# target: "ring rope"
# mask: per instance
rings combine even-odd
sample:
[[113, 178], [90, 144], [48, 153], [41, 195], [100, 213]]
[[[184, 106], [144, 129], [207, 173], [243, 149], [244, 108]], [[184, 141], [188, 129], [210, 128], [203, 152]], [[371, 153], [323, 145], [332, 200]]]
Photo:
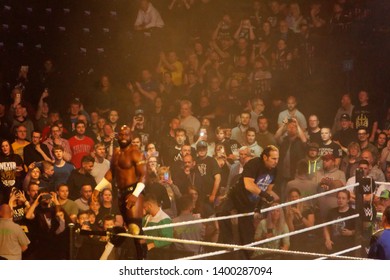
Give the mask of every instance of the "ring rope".
[[[329, 255], [325, 254], [294, 251], [290, 251], [275, 249], [266, 248], [258, 247], [252, 247], [241, 245], [228, 244], [199, 241], [180, 239], [164, 237], [149, 236], [143, 235], [136, 235], [125, 233], [119, 233], [118, 236], [142, 239], [162, 241], [178, 243], [207, 246], [212, 247], [226, 248], [233, 249], [241, 249], [253, 251], [262, 251], [274, 253], [292, 254], [296, 254], [312, 256], [321, 257], [330, 257]], [[339, 259], [360, 260], [365, 260], [362, 258], [351, 257], [343, 256], [331, 256], [331, 258]]]
[[[209, 222], [228, 219], [255, 215], [255, 212], [248, 212], [250, 213], [245, 213], [223, 216], [219, 217], [207, 218], [190, 221], [160, 225], [152, 226], [143, 228], [143, 231], [153, 230], [165, 228], [175, 227], [187, 225], [194, 224]], [[317, 194], [305, 197], [292, 201], [266, 208], [260, 210], [261, 213], [265, 213], [273, 210], [281, 208], [301, 202], [309, 200], [330, 194], [349, 188], [358, 186], [360, 184], [356, 183], [354, 184], [335, 189], [324, 192]]]
[[[250, 246], [250, 247], [259, 245], [265, 243], [294, 235], [296, 235], [302, 233], [319, 228], [333, 224], [347, 220], [357, 218], [359, 217], [359, 214], [354, 214], [354, 215], [331, 221], [320, 224], [307, 228], [305, 228], [291, 232], [281, 235], [276, 236], [248, 244], [244, 245], [246, 246]], [[217, 255], [222, 254], [230, 252], [231, 251], [225, 250], [221, 250], [223, 251], [211, 252]], [[198, 255], [194, 256], [189, 257], [191, 258], [193, 257], [198, 258], [202, 258], [205, 256], [203, 255]], [[295, 252], [293, 251], [288, 251], [291, 252]], [[304, 255], [306, 254], [301, 254]]]
[[[328, 256], [340, 255], [353, 251], [363, 248], [362, 247], [361, 245], [357, 245], [359, 246], [352, 247], [348, 249], [347, 249], [337, 252], [331, 254]], [[319, 258], [314, 260], [324, 260], [329, 258], [327, 257], [323, 257]]]
[[375, 182], [376, 185], [390, 185], [390, 182]]

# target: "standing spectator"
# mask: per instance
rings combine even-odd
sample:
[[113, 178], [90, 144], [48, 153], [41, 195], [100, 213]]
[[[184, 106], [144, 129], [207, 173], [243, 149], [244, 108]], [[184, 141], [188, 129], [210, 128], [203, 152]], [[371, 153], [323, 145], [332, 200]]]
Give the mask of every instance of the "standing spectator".
[[32, 137], [32, 142], [23, 148], [24, 162], [27, 166], [34, 162], [39, 162], [44, 160], [47, 161], [52, 161], [48, 147], [44, 144], [39, 142], [42, 140], [40, 131], [33, 131], [32, 134], [31, 139]]
[[[308, 172], [307, 174], [308, 167], [308, 163], [304, 158], [297, 163], [297, 166], [294, 180], [292, 180], [287, 183], [284, 197], [288, 200], [292, 190], [297, 189], [299, 192], [299, 196], [301, 197], [305, 197], [313, 195], [317, 193], [317, 184], [310, 179]], [[309, 201], [304, 203], [306, 205], [314, 206], [314, 205], [313, 201]]]
[[332, 133], [335, 133], [341, 129], [341, 116], [343, 116], [345, 114], [349, 116], [352, 116], [353, 108], [354, 110], [354, 105], [352, 104], [351, 97], [349, 94], [344, 94], [341, 99], [341, 107], [339, 107], [336, 113], [333, 124], [332, 129]]
[[247, 129], [246, 134], [246, 144], [249, 149], [250, 149], [251, 153], [254, 157], [260, 157], [261, 154], [263, 150], [264, 149], [260, 146], [259, 146], [256, 140], [256, 130], [252, 127], [251, 127]]
[[316, 143], [309, 143], [307, 146], [306, 159], [308, 163], [308, 167], [307, 174], [308, 174], [311, 179], [317, 171], [321, 169], [322, 169], [323, 163], [320, 155], [319, 154], [319, 145]]
[[27, 113], [25, 105], [21, 103], [16, 106], [14, 115], [12, 121], [11, 131], [15, 129], [16, 130], [21, 126], [23, 126], [26, 131], [26, 135], [25, 139], [28, 141], [31, 141], [30, 137], [33, 130], [34, 130], [34, 126], [32, 121], [27, 117]]
[[361, 152], [365, 151], [366, 150], [370, 151], [374, 156], [377, 159], [379, 155], [379, 153], [377, 147], [369, 141], [369, 138], [370, 136], [368, 128], [364, 127], [360, 127], [356, 129], [357, 133], [358, 142], [360, 146]]
[[359, 144], [355, 142], [351, 142], [348, 146], [347, 151], [347, 155], [343, 157], [343, 158], [340, 165], [340, 170], [342, 170], [345, 174], [347, 179], [355, 175], [355, 172], [357, 168], [359, 162], [361, 158], [361, 153]]
[[[18, 155], [23, 159], [24, 157], [23, 152], [24, 147], [28, 145], [30, 143], [27, 139], [27, 130], [26, 126], [22, 125], [18, 125], [15, 129], [15, 136], [16, 136], [15, 140], [12, 144], [12, 146], [14, 153]], [[31, 136], [31, 131], [30, 134]]]
[[344, 154], [348, 154], [348, 147], [350, 143], [355, 142], [357, 141], [356, 132], [351, 126], [350, 116], [347, 114], [342, 114], [339, 121], [340, 125], [340, 129], [336, 131], [334, 135], [333, 140], [336, 144], [340, 145], [341, 149], [343, 150]]
[[91, 185], [83, 185], [82, 188], [81, 186], [80, 197], [75, 200], [75, 202], [79, 210], [79, 212], [81, 211], [85, 211], [90, 209], [89, 204], [90, 199], [91, 201], [92, 193], [93, 189]]
[[258, 128], [258, 133], [256, 138], [259, 145], [264, 148], [265, 147], [267, 147], [269, 145], [276, 145], [276, 140], [273, 134], [272, 133], [268, 131], [268, 118], [264, 116], [260, 116], [257, 120]]
[[334, 156], [336, 160], [336, 167], [340, 166], [341, 159], [342, 155], [342, 151], [341, 147], [332, 140], [332, 136], [331, 131], [329, 127], [323, 127], [321, 130], [321, 137], [322, 141], [319, 148], [319, 155], [322, 156], [329, 154]]
[[[300, 202], [286, 207], [286, 222], [289, 228], [289, 231], [292, 232], [306, 228], [311, 227], [315, 225], [315, 211], [313, 206]], [[319, 239], [313, 231], [309, 231], [301, 234], [290, 236], [290, 241], [291, 245], [290, 250], [298, 250], [308, 252], [313, 252], [318, 251], [317, 244]], [[301, 198], [301, 194], [300, 190], [296, 188], [291, 188], [288, 193], [288, 201], [292, 201], [297, 200]]]
[[374, 142], [374, 141], [378, 127], [378, 117], [376, 109], [373, 104], [369, 103], [369, 95], [367, 91], [363, 90], [359, 92], [358, 97], [359, 101], [359, 105], [355, 106], [353, 110], [352, 116], [352, 120], [353, 126], [356, 130], [362, 127], [367, 128], [369, 142]]
[[186, 130], [189, 142], [192, 143], [194, 142], [194, 137], [199, 131], [200, 127], [200, 123], [198, 119], [193, 116], [192, 115], [192, 104], [191, 102], [187, 100], [183, 100], [180, 104], [180, 117], [179, 115], [180, 123], [180, 127]]
[[209, 204], [213, 208], [215, 200], [218, 194], [219, 189], [221, 180], [221, 172], [216, 160], [214, 158], [207, 156], [207, 150], [208, 144], [204, 141], [199, 141], [196, 147], [197, 152], [196, 167], [200, 174], [201, 183], [199, 184], [200, 190], [200, 195], [199, 199], [203, 202]]
[[66, 185], [68, 185], [70, 193], [69, 197], [72, 199], [76, 199], [78, 196], [83, 185], [90, 185], [94, 187], [96, 186], [96, 182], [94, 177], [91, 174], [94, 164], [94, 158], [90, 156], [84, 156], [81, 161], [81, 167], [77, 169], [73, 170], [68, 178]]
[[61, 184], [65, 184], [68, 180], [69, 177], [71, 173], [75, 168], [72, 164], [65, 161], [64, 158], [64, 150], [63, 146], [59, 145], [54, 145], [53, 149], [54, 159], [54, 166], [53, 183], [55, 188]]
[[263, 100], [260, 98], [253, 98], [251, 101], [251, 107], [252, 109], [250, 113], [251, 115], [250, 122], [249, 126], [255, 128], [257, 133], [258, 131], [259, 133], [258, 122], [258, 118], [262, 116], [264, 116], [263, 113], [265, 109], [265, 105]]
[[12, 211], [8, 204], [1, 204], [0, 207], [0, 257], [10, 260], [22, 260], [22, 252], [26, 251], [30, 242], [26, 235], [20, 226], [12, 221]]
[[251, 118], [251, 114], [248, 112], [241, 112], [239, 120], [240, 120], [238, 125], [232, 129], [231, 134], [231, 139], [236, 141], [241, 145], [245, 145], [246, 139], [245, 134], [246, 136], [246, 131], [249, 127], [250, 122]]
[[[153, 195], [147, 195], [144, 199], [144, 211], [146, 212], [146, 216], [144, 216], [142, 223], [143, 227], [148, 227], [160, 225], [169, 224], [172, 222], [171, 218], [161, 209], [159, 203]], [[146, 240], [146, 243], [148, 251], [147, 258], [150, 259], [163, 259], [167, 256], [171, 242], [166, 241], [152, 240]], [[152, 236], [161, 237], [173, 237], [173, 227], [168, 227], [170, 228], [166, 228], [148, 231], [148, 235]]]
[[72, 153], [72, 157], [71, 161], [73, 165], [77, 168], [81, 168], [81, 161], [84, 156], [90, 155], [94, 148], [94, 142], [90, 137], [86, 136], [85, 135], [86, 127], [84, 122], [82, 121], [77, 121], [76, 125], [75, 126], [76, 131], [76, 135], [70, 138], [69, 141], [69, 145], [71, 149]]
[[[289, 229], [287, 224], [285, 220], [284, 213], [282, 209], [276, 209], [267, 213], [267, 217], [265, 219], [261, 220], [256, 229], [254, 237], [254, 240], [257, 241], [288, 233]], [[261, 247], [273, 249], [288, 250], [290, 246], [290, 237], [284, 237], [283, 239], [279, 239], [262, 244]], [[274, 255], [264, 256], [262, 251], [257, 251], [251, 256], [254, 260], [258, 257], [274, 259], [278, 259], [281, 257]], [[277, 203], [273, 203], [272, 206], [278, 205]]]
[[216, 141], [215, 146], [222, 144], [227, 157], [230, 162], [234, 162], [238, 157], [238, 151], [241, 146], [237, 141], [226, 137], [226, 129], [222, 127], [217, 127], [215, 132], [216, 134]]
[[72, 153], [68, 140], [67, 140], [61, 136], [61, 132], [62, 128], [61, 128], [59, 123], [55, 122], [50, 128], [50, 137], [49, 137], [43, 142], [48, 148], [51, 154], [50, 153], [51, 158], [55, 158], [54, 154], [53, 149], [55, 145], [59, 145], [63, 147], [63, 157], [66, 162], [71, 161], [72, 157]]
[[64, 125], [67, 131], [72, 134], [72, 133], [76, 132], [76, 124], [79, 120], [78, 118], [81, 114], [85, 115], [88, 119], [89, 117], [86, 111], [84, 111], [83, 105], [80, 100], [79, 98], [76, 98], [71, 101], [69, 109], [69, 115], [64, 120]]
[[110, 162], [106, 157], [106, 150], [104, 144], [100, 143], [96, 143], [94, 147], [94, 153], [95, 159], [93, 167], [91, 173], [91, 175], [95, 178], [96, 184], [100, 182], [103, 178], [107, 171], [109, 170], [110, 166]]
[[122, 227], [124, 223], [123, 217], [121, 214], [117, 204], [113, 202], [113, 194], [111, 189], [107, 188], [105, 188], [102, 193], [101, 196], [101, 205], [99, 211], [99, 213], [96, 218], [99, 224], [100, 224], [103, 219], [107, 216], [111, 216], [115, 218], [115, 225], [118, 226]]
[[12, 146], [8, 140], [1, 140], [0, 164], [0, 204], [4, 203], [8, 203], [10, 193], [12, 188], [15, 187], [18, 189], [21, 189], [24, 175], [23, 166], [23, 161], [21, 157], [13, 152]]
[[[323, 192], [341, 187], [345, 185], [346, 181], [345, 175], [342, 171], [337, 168], [335, 156], [331, 154], [327, 154], [322, 156], [323, 164], [323, 169], [316, 172], [313, 180], [317, 185], [317, 193]], [[330, 209], [337, 206], [337, 200], [335, 194], [329, 194], [318, 199], [319, 208], [322, 221], [324, 221], [327, 216]]]
[[[352, 247], [356, 245], [355, 238], [355, 219], [351, 219], [345, 221], [336, 223], [329, 226], [324, 227], [324, 233], [325, 245], [326, 249], [330, 252], [338, 252]], [[337, 207], [333, 208], [328, 211], [327, 217], [327, 221], [333, 221], [342, 218], [350, 216], [357, 212], [349, 206], [350, 197], [350, 193], [346, 190], [342, 190], [337, 193]]]
[[278, 123], [279, 127], [280, 127], [290, 119], [295, 118], [298, 122], [300, 127], [301, 127], [305, 132], [307, 127], [307, 123], [305, 118], [303, 114], [297, 109], [297, 102], [296, 97], [290, 95], [287, 99], [287, 109], [279, 113], [278, 119]]
[[313, 114], [314, 115], [310, 115], [308, 119], [308, 132], [307, 130], [308, 137], [309, 142], [315, 142], [319, 144], [321, 143], [321, 132], [320, 134], [321, 129], [319, 126], [320, 121], [319, 120], [317, 116]]
[[[201, 222], [196, 224], [185, 226], [178, 226], [173, 228], [174, 232], [174, 238], [180, 239], [202, 241], [205, 233], [204, 226]], [[193, 211], [194, 207], [192, 197], [189, 195], [185, 195], [180, 198], [178, 203], [180, 211], [179, 216], [173, 219], [173, 223], [176, 223], [190, 221], [194, 221], [200, 219], [193, 215]], [[174, 243], [174, 248], [180, 251], [182, 254], [193, 255], [200, 254], [201, 246], [196, 244], [192, 244]]]
[[3, 98], [0, 98], [0, 138], [2, 139], [6, 139], [11, 140], [11, 123], [7, 115], [6, 108], [7, 102], [4, 101]]
[[374, 145], [376, 146], [378, 150], [378, 154], [381, 155], [383, 149], [386, 148], [388, 141], [389, 140], [387, 134], [383, 132], [382, 132], [378, 133], [378, 134]]
[[[289, 121], [279, 128], [275, 135], [276, 140], [280, 143], [280, 159], [278, 167], [279, 167], [281, 171], [278, 175], [277, 185], [278, 189], [277, 193], [279, 193], [282, 197], [283, 201], [285, 197], [285, 187], [288, 181], [292, 180], [295, 174], [297, 162], [305, 157], [306, 153], [306, 144], [307, 140], [304, 132], [302, 128], [301, 128], [297, 119], [294, 118]], [[282, 135], [287, 131], [287, 136], [282, 139]]]
[[49, 193], [46, 191], [42, 191], [37, 197], [31, 205], [26, 214], [26, 218], [32, 221], [35, 231], [36, 243], [35, 259], [42, 260], [57, 260], [66, 258], [65, 228], [66, 220], [69, 222], [69, 218], [65, 215], [59, 203], [55, 192]]
[[59, 185], [57, 188], [57, 195], [58, 201], [62, 208], [68, 216], [73, 223], [75, 223], [77, 218], [77, 214], [79, 211], [77, 204], [72, 200], [68, 199], [69, 195], [69, 188], [67, 185], [63, 184], [64, 185]]

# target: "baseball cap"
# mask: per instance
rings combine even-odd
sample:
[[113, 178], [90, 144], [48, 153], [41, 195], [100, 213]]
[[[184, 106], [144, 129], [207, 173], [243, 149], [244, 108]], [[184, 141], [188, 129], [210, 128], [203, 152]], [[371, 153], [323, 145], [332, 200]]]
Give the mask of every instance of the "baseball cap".
[[345, 113], [341, 115], [340, 120], [345, 120], [350, 121], [351, 120], [349, 115]]
[[197, 150], [206, 148], [207, 150], [208, 145], [206, 141], [200, 140], [202, 141], [200, 141], [196, 144], [196, 148]]
[[322, 156], [322, 160], [324, 161], [329, 160], [334, 160], [337, 158], [332, 154], [326, 154]]
[[135, 116], [140, 115], [144, 115], [144, 111], [142, 109], [139, 109], [135, 110], [134, 114]]
[[307, 149], [308, 150], [317, 150], [318, 152], [319, 148], [319, 144], [315, 142], [310, 142], [309, 144], [308, 142]]
[[380, 195], [379, 198], [388, 199], [390, 198], [390, 191], [388, 190], [383, 190]]

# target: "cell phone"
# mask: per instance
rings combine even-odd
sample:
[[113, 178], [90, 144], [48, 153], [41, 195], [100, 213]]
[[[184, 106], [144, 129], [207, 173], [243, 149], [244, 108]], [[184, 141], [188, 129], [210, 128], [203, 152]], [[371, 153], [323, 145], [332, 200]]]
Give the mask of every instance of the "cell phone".
[[200, 135], [202, 138], [205, 134], [205, 132], [201, 131], [200, 134]]
[[164, 172], [164, 181], [168, 181], [169, 179], [169, 172]]
[[41, 198], [43, 199], [41, 200], [47, 200], [52, 198], [52, 195], [48, 193], [47, 194], [43, 194]]

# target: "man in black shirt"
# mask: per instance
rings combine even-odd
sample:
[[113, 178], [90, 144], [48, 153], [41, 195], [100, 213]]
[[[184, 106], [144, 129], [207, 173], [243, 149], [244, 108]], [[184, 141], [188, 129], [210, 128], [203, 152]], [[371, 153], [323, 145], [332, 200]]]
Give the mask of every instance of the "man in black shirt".
[[[271, 145], [266, 147], [260, 157], [254, 158], [246, 163], [241, 177], [224, 202], [219, 216], [229, 215], [232, 209], [236, 209], [238, 213], [245, 213], [253, 211], [255, 208], [259, 207], [259, 202], [264, 200], [269, 203], [273, 201], [273, 197], [270, 195], [276, 175], [276, 168], [279, 158], [279, 149]], [[244, 245], [254, 242], [254, 237], [255, 229], [253, 225], [253, 216], [238, 218], [238, 229], [240, 237], [240, 244]], [[230, 220], [222, 220], [220, 223], [220, 242], [228, 243], [232, 240]]]

